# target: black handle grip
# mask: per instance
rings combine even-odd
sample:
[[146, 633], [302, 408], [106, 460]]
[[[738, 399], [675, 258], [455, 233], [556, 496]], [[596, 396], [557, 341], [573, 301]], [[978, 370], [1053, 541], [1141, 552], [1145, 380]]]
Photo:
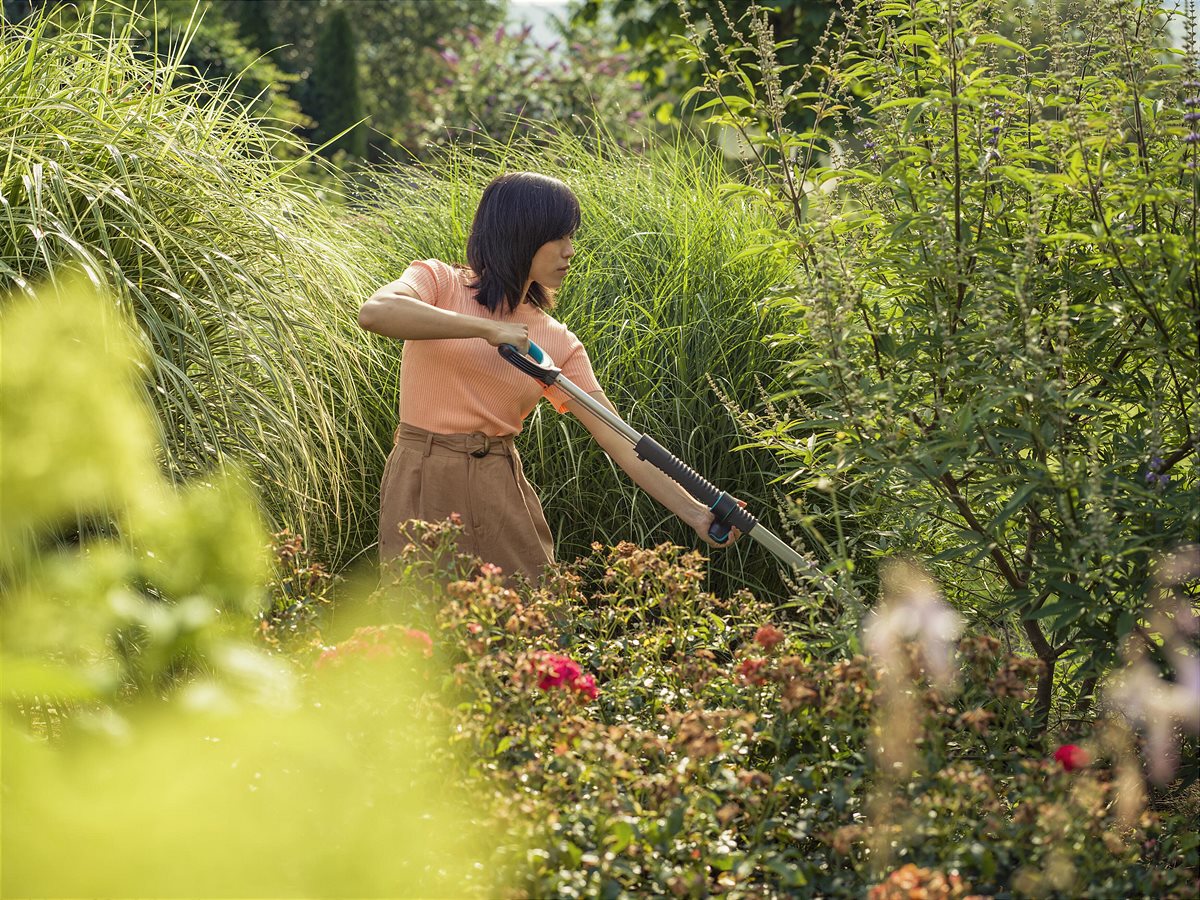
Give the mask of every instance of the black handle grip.
[[709, 537], [722, 544], [728, 537], [731, 527], [736, 527], [745, 534], [757, 525], [757, 520], [736, 502], [734, 498], [713, 485], [648, 435], [643, 435], [634, 447], [638, 457], [654, 465], [678, 483], [694, 498], [709, 508], [714, 514], [714, 521], [709, 530]]
[[539, 365], [520, 352], [513, 344], [500, 344], [497, 349], [501, 356], [520, 370], [548, 386], [553, 385], [561, 373], [561, 369], [551, 366], [543, 366]]

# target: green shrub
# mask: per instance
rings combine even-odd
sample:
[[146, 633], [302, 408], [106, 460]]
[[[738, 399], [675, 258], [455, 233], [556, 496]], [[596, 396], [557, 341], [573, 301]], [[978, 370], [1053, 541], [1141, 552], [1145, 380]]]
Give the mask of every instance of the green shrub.
[[[0, 361], [0, 694], [4, 823], [0, 844], [5, 896], [278, 896], [444, 896], [468, 891], [493, 896], [499, 884], [473, 864], [486, 847], [470, 820], [471, 801], [446, 780], [460, 762], [446, 749], [446, 724], [436, 699], [439, 671], [426, 637], [402, 630], [360, 628], [357, 644], [323, 649], [324, 666], [269, 654], [251, 644], [256, 614], [268, 598], [267, 538], [252, 492], [234, 471], [203, 476], [178, 489], [167, 483], [155, 461], [151, 411], [140, 396], [138, 325], [81, 279], [5, 301]], [[95, 520], [118, 527], [86, 532], [76, 547], [52, 539], [65, 523]], [[303, 606], [316, 606], [325, 582], [311, 576], [294, 584]]]
[[[1200, 521], [1194, 388], [1199, 379], [1196, 220], [1199, 96], [1193, 18], [1187, 24], [1188, 53], [1167, 47], [1167, 24], [1178, 15], [1155, 4], [1115, 0], [1060, 9], [1053, 2], [1009, 7], [982, 2], [893, 4], [867, 0], [813, 64], [827, 76], [820, 92], [795, 94], [755, 5], [747, 14], [748, 41], [710, 79], [716, 121], [740, 130], [752, 151], [750, 180], [729, 195], [764, 199], [784, 224], [762, 254], [786, 254], [797, 274], [779, 307], [791, 317], [791, 385], [807, 405], [803, 419], [764, 415], [794, 484], [821, 478], [837, 492], [854, 485], [860, 534], [873, 521], [874, 540], [858, 544], [856, 563], [906, 550], [930, 559], [961, 605], [1021, 638], [1046, 666], [1037, 692], [1038, 721], [1045, 725], [1056, 689], [1085, 711], [1097, 680], [1117, 662], [1117, 648], [1147, 620], [1151, 560], [1196, 535]], [[812, 133], [795, 134], [780, 126], [786, 110], [808, 107], [818, 124]], [[753, 102], [724, 97], [724, 81], [746, 77], [757, 86]], [[1037, 44], [1032, 39], [1035, 18], [1044, 26]], [[692, 54], [707, 52], [698, 34]]]
[[[889, 637], [899, 656], [822, 658], [809, 653], [789, 626], [773, 626], [769, 607], [746, 594], [725, 599], [702, 590], [701, 557], [666, 544], [650, 550], [624, 543], [559, 566], [538, 590], [510, 591], [492, 569], [448, 585], [444, 594], [416, 597], [385, 589], [375, 600], [398, 609], [423, 608], [453, 668], [454, 733], [473, 770], [469, 778], [488, 831], [504, 835], [491, 862], [527, 896], [864, 896], [913, 896], [902, 891], [941, 885], [945, 896], [1190, 896], [1200, 871], [1197, 837], [1187, 810], [1147, 811], [1136, 749], [1117, 720], [1070, 734], [1081, 746], [1055, 750], [1055, 742], [1033, 737], [1028, 703], [1043, 665], [1034, 657], [1007, 652], [999, 640], [975, 633], [949, 643], [950, 677], [935, 678], [930, 645]], [[440, 523], [418, 544], [446, 548], [448, 523]], [[885, 592], [889, 604], [906, 604], [894, 578]], [[928, 625], [903, 608], [897, 621]], [[410, 561], [425, 558], [414, 543]]]

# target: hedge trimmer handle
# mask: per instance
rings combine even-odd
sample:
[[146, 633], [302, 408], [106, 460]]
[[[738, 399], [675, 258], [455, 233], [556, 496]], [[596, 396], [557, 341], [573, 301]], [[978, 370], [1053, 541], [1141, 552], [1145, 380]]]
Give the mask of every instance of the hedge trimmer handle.
[[718, 488], [648, 435], [634, 429], [611, 410], [566, 378], [544, 352], [531, 340], [528, 357], [511, 344], [499, 344], [498, 351], [508, 362], [547, 386], [556, 385], [577, 403], [606, 424], [633, 447], [639, 459], [649, 462], [681, 486], [689, 494], [712, 512], [715, 519], [708, 529], [708, 537], [716, 543], [725, 544], [733, 526], [764, 546], [779, 559], [798, 569], [811, 568], [811, 564], [762, 525], [732, 496]]
[[[516, 346], [509, 344], [500, 344], [497, 349], [501, 356], [525, 373], [548, 386], [553, 385], [561, 373], [561, 369], [557, 368], [540, 347], [530, 340], [528, 357], [520, 352]], [[549, 361], [549, 365], [540, 365], [545, 361]]]

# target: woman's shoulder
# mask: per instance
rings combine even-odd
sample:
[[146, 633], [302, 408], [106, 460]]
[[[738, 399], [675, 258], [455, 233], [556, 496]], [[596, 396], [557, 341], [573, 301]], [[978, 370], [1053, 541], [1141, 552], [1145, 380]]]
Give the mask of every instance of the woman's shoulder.
[[475, 279], [475, 273], [467, 266], [435, 258], [420, 260], [414, 260], [411, 265], [426, 269], [433, 279], [439, 293], [460, 300], [467, 294], [473, 293], [470, 289], [470, 285]]
[[474, 272], [467, 266], [460, 263], [450, 262], [437, 258], [430, 258], [421, 260], [414, 260], [412, 264], [425, 266], [432, 270], [439, 275], [455, 278], [464, 281], [474, 280]]

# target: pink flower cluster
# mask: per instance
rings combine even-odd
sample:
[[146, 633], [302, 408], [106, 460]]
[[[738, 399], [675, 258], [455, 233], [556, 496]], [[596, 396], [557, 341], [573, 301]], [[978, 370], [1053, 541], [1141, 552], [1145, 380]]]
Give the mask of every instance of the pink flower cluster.
[[427, 658], [432, 656], [432, 640], [426, 632], [397, 625], [379, 625], [358, 627], [349, 638], [323, 651], [315, 663], [315, 667], [338, 666], [352, 658], [366, 659], [391, 658], [396, 655], [397, 649], [418, 650]]
[[538, 677], [538, 686], [541, 690], [548, 691], [553, 688], [560, 687], [574, 691], [593, 700], [599, 695], [594, 677], [590, 674], [584, 674], [579, 664], [567, 657], [549, 652], [543, 651], [536, 654], [532, 661], [533, 671]]

